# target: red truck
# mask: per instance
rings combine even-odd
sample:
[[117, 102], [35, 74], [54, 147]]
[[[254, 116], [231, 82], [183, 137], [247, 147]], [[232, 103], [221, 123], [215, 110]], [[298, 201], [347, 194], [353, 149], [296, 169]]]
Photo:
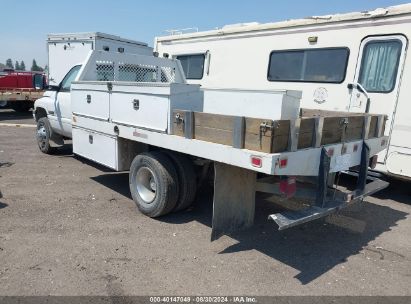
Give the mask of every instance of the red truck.
[[3, 107], [7, 105], [18, 112], [25, 112], [29, 110], [33, 107], [34, 101], [42, 96], [47, 85], [47, 76], [42, 72], [35, 72], [17, 71], [10, 69], [0, 71], [0, 107]]

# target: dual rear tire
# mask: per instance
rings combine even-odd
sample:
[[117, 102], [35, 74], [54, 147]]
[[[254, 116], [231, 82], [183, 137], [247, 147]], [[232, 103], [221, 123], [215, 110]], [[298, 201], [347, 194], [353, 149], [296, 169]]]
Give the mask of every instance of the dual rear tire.
[[183, 210], [190, 206], [194, 199], [196, 191], [196, 178], [193, 166], [190, 160], [184, 156], [173, 152], [165, 151], [155, 151], [140, 154], [135, 157], [130, 167], [129, 182], [131, 195], [139, 210], [144, 214], [150, 217], [158, 217], [169, 213], [173, 211]]

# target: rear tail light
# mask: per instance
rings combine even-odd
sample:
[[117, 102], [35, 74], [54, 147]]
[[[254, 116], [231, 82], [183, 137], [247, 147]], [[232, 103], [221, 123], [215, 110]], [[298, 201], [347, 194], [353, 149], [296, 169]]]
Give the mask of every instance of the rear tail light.
[[287, 158], [283, 158], [279, 160], [279, 168], [284, 168], [286, 167], [288, 163], [288, 159]]
[[258, 156], [251, 156], [251, 165], [254, 167], [261, 168], [262, 166], [262, 158]]

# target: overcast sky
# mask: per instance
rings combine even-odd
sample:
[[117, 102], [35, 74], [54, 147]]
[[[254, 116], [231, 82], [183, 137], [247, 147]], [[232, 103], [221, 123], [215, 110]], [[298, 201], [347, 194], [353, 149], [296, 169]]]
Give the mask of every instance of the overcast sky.
[[14, 62], [24, 60], [27, 68], [31, 67], [32, 58], [36, 59], [38, 64], [43, 66], [47, 63], [46, 40], [46, 34], [53, 33], [99, 31], [153, 44], [154, 37], [164, 35], [166, 29], [178, 29], [192, 27], [197, 27], [201, 30], [213, 29], [227, 24], [256, 21], [260, 23], [311, 16], [356, 11], [361, 11], [410, 2], [398, 0], [348, 0], [340, 1], [318, 0], [256, 0], [252, 1], [230, 0], [209, 0], [205, 1], [187, 0], [158, 0], [154, 1], [110, 0], [88, 1], [84, 0], [56, 1], [47, 0], [43, 1], [15, 0], [1, 2], [0, 53], [0, 62], [4, 64], [7, 58], [11, 58]]

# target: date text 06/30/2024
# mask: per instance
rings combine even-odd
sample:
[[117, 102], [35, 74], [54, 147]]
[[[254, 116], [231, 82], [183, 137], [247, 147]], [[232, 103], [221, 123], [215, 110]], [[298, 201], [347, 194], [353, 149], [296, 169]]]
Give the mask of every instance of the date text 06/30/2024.
[[154, 297], [150, 297], [150, 303], [257, 303], [257, 299], [255, 297], [241, 296], [230, 296], [232, 297], [224, 296], [180, 296], [182, 297], [176, 296], [156, 296]]

